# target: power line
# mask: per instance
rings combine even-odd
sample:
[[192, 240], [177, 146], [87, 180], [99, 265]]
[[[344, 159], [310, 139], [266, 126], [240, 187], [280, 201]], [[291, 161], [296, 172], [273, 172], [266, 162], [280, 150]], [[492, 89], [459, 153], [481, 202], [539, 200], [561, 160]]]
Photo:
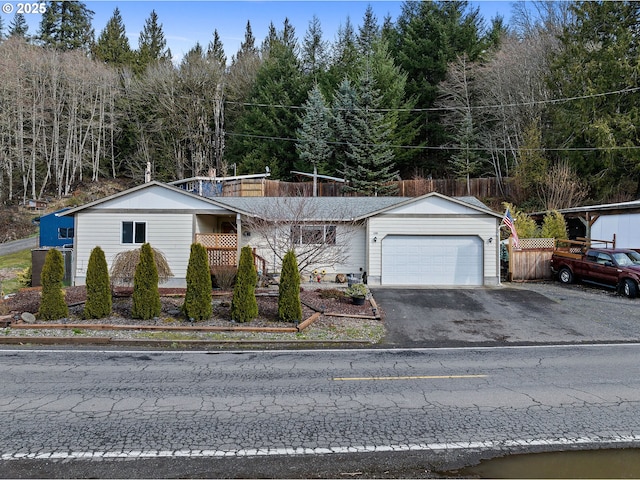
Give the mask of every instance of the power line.
[[[633, 93], [640, 91], [640, 87], [632, 87], [613, 91], [555, 99], [537, 100], [527, 102], [503, 104], [482, 105], [478, 105], [467, 107], [471, 110], [511, 108], [529, 106], [564, 103], [572, 101], [603, 97], [614, 95]], [[458, 110], [462, 107], [430, 107], [428, 108], [411, 108], [381, 109], [370, 109], [371, 111], [382, 112], [433, 112]], [[235, 105], [247, 107], [274, 108], [278, 108], [296, 110], [304, 109], [304, 106], [242, 102], [227, 101], [226, 99], [225, 104], [230, 105]]]
[[[593, 147], [562, 147], [540, 148], [518, 148], [518, 152], [543, 152], [547, 151], [560, 152], [580, 151], [584, 152], [597, 151], [627, 151], [640, 150], [640, 145], [633, 145], [631, 146]], [[495, 151], [495, 147], [473, 147], [451, 146], [402, 145], [397, 145], [389, 144], [388, 147], [395, 149], [418, 150], [448, 151], [455, 150], [455, 151], [464, 150], [483, 152]], [[225, 132], [225, 136], [230, 137], [240, 137], [279, 141], [298, 142], [297, 138], [270, 136], [229, 132]], [[355, 145], [345, 142], [331, 142], [330, 140], [329, 145]], [[354, 144], [363, 147], [373, 147], [378, 145], [372, 144]]]

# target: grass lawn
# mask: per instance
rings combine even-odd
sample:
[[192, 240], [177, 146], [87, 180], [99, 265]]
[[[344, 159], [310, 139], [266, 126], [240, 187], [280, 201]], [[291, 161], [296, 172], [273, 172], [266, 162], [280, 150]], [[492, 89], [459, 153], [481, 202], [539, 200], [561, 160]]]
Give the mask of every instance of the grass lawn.
[[31, 249], [27, 249], [22, 251], [3, 256], [0, 256], [0, 272], [1, 290], [4, 295], [15, 292], [21, 288], [16, 275], [21, 271], [31, 266]]

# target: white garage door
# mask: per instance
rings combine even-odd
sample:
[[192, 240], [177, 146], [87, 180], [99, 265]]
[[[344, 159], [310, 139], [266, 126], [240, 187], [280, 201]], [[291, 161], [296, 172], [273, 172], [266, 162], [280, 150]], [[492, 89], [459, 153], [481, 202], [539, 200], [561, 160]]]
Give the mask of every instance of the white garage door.
[[382, 273], [381, 284], [387, 285], [483, 285], [483, 242], [478, 236], [420, 236], [392, 235], [385, 237], [382, 241]]

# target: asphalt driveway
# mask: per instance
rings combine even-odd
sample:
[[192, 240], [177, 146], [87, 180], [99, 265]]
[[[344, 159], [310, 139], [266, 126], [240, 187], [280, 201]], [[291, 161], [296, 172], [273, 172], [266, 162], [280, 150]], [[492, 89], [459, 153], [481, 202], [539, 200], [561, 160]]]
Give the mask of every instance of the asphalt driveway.
[[640, 342], [640, 299], [630, 299], [619, 296], [611, 291], [580, 285], [564, 285], [554, 282], [513, 284], [496, 287], [445, 289], [416, 289], [372, 287], [373, 296], [383, 312], [387, 333], [384, 343], [385, 347], [435, 347], [477, 345], [504, 345], [619, 342]]

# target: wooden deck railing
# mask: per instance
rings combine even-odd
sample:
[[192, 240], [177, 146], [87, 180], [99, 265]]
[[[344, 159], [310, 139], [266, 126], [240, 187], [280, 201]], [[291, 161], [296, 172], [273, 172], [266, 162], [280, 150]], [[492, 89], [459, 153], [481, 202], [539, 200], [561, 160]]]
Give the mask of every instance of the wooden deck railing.
[[[207, 249], [208, 262], [210, 268], [222, 266], [237, 266], [237, 238], [236, 234], [206, 233], [208, 234], [196, 234], [196, 243], [202, 244]], [[253, 252], [254, 265], [259, 272], [266, 273], [266, 260], [257, 254], [254, 247]]]

